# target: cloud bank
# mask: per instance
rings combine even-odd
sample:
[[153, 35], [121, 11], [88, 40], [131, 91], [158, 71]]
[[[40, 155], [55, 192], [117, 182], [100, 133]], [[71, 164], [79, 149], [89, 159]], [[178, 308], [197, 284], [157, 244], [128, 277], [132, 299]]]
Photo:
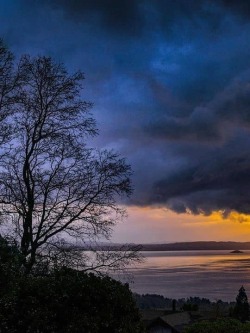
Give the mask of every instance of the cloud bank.
[[226, 216], [232, 211], [246, 214], [250, 213], [250, 48], [250, 1], [233, 1], [159, 0], [155, 1], [143, 0], [71, 0], [38, 1], [20, 0], [11, 2], [3, 1], [0, 5], [1, 35], [15, 53], [48, 54], [63, 62], [72, 70], [81, 69], [86, 73], [85, 98], [94, 102], [94, 113], [100, 126], [100, 135], [96, 142], [99, 146], [117, 149], [126, 156], [134, 171], [133, 179], [135, 191], [128, 204], [143, 206], [162, 206], [180, 213], [186, 212], [210, 214], [216, 210], [221, 210]]

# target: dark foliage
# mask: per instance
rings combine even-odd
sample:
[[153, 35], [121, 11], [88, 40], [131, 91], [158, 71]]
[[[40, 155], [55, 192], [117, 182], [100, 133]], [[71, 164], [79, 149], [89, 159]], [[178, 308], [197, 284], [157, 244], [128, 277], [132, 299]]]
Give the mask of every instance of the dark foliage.
[[196, 323], [188, 327], [184, 332], [185, 333], [237, 333], [249, 333], [250, 331], [250, 325], [248, 324], [244, 324], [237, 320], [233, 319], [217, 319], [219, 320], [211, 321], [204, 321]]
[[121, 284], [107, 277], [103, 278], [98, 277], [92, 274], [88, 275], [70, 270], [63, 270], [48, 277], [34, 277], [31, 279], [23, 278], [20, 282], [18, 289], [12, 300], [8, 305], [2, 304], [5, 308], [0, 311], [5, 314], [5, 320], [1, 323], [8, 328], [8, 332], [90, 332], [141, 332], [139, 316], [132, 298], [128, 287]]
[[0, 333], [48, 333], [100, 333], [110, 332], [129, 333], [139, 333], [143, 331], [138, 310], [128, 285], [125, 285], [108, 277], [102, 277], [92, 274], [88, 274], [65, 267], [54, 271], [47, 275], [26, 275], [20, 270], [22, 262], [22, 256], [15, 245], [9, 245], [7, 241], [0, 237]]
[[2, 237], [0, 235], [0, 297], [1, 297], [14, 287], [13, 286], [18, 276], [19, 277], [21, 273], [21, 271], [22, 255], [15, 244], [10, 245], [8, 241]]
[[199, 308], [197, 304], [186, 303], [182, 306], [182, 310], [185, 311], [198, 311]]
[[243, 322], [249, 320], [250, 312], [248, 300], [244, 287], [242, 286], [239, 290], [239, 292], [236, 298], [236, 304], [233, 312], [233, 316]]

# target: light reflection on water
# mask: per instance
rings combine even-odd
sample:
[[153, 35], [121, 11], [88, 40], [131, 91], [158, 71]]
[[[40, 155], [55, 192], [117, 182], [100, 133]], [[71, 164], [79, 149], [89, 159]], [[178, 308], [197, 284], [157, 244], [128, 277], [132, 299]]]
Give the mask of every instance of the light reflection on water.
[[133, 275], [134, 281], [130, 286], [132, 290], [138, 293], [143, 294], [147, 293], [158, 294], [171, 298], [180, 298], [192, 296], [206, 297], [212, 300], [218, 299], [227, 300], [234, 300], [242, 284], [249, 293], [250, 299], [250, 250], [240, 254], [233, 254], [228, 251], [156, 251], [154, 252], [142, 252], [145, 258], [144, 262], [136, 267], [131, 268], [130, 271]]

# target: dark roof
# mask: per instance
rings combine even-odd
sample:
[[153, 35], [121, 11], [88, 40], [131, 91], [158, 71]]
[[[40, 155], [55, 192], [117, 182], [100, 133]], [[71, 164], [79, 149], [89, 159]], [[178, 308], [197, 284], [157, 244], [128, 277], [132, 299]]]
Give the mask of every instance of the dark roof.
[[150, 321], [146, 326], [147, 330], [148, 329], [152, 328], [158, 325], [162, 326], [164, 328], [170, 328], [172, 331], [172, 333], [179, 333], [179, 331], [178, 331], [173, 327], [166, 322], [160, 317], [159, 317], [155, 318], [156, 319]]

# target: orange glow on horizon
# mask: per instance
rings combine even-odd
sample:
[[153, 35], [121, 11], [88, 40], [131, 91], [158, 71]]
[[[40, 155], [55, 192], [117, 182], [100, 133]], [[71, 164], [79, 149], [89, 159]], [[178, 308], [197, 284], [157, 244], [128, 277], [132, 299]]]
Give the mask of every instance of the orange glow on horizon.
[[189, 213], [179, 214], [164, 208], [150, 207], [143, 207], [132, 206], [127, 207], [128, 219], [114, 228], [114, 236], [111, 240], [122, 242], [148, 243], [153, 242], [170, 242], [193, 241], [250, 241], [250, 215], [232, 212], [225, 217], [221, 211], [214, 211], [211, 215], [207, 216], [203, 214], [197, 215], [193, 215]]

